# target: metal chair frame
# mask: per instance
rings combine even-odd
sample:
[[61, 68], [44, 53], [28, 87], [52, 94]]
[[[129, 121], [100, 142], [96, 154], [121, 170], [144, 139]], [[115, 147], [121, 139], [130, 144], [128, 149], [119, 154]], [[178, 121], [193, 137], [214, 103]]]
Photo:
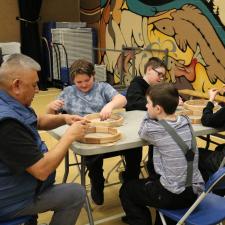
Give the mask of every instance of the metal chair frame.
[[[163, 225], [167, 225], [165, 220], [164, 215], [172, 219], [177, 221], [177, 225], [187, 224], [188, 225], [200, 225], [198, 224], [207, 225], [211, 225], [221, 223], [225, 218], [225, 198], [216, 195], [210, 192], [214, 189], [218, 189], [225, 188], [225, 168], [224, 166], [225, 158], [224, 158], [217, 172], [214, 173], [207, 182], [205, 186], [205, 190], [198, 198], [193, 204], [190, 208], [184, 209], [172, 210], [162, 209], [158, 209], [160, 217], [162, 221]], [[204, 205], [206, 205], [211, 209], [211, 213], [214, 213], [216, 209], [214, 208], [216, 207], [218, 202], [221, 203], [219, 207], [221, 207], [220, 213], [223, 212], [219, 216], [215, 214], [215, 217], [218, 216], [218, 218], [215, 218], [215, 221], [211, 221], [207, 220], [206, 214], [204, 218], [203, 215], [205, 207]], [[198, 218], [202, 219], [202, 221], [199, 221]]]

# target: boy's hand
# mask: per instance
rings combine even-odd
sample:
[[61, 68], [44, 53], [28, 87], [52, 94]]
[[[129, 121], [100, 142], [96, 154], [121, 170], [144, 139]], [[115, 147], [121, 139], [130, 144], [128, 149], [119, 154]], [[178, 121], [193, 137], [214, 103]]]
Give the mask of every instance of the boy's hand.
[[184, 104], [184, 103], [181, 97], [179, 95], [179, 101], [178, 105], [181, 106]]
[[223, 96], [225, 93], [225, 85], [223, 85], [222, 88], [219, 89], [219, 94]]
[[113, 108], [112, 107], [110, 104], [106, 104], [102, 109], [100, 113], [100, 116], [101, 120], [105, 120], [109, 118], [111, 116]]
[[213, 88], [208, 91], [209, 97], [209, 101], [213, 102], [215, 98], [219, 91], [217, 88]]
[[64, 101], [59, 99], [57, 100], [55, 100], [48, 104], [47, 108], [47, 112], [49, 113], [53, 113], [53, 112], [57, 113], [60, 109], [62, 109], [64, 105]]

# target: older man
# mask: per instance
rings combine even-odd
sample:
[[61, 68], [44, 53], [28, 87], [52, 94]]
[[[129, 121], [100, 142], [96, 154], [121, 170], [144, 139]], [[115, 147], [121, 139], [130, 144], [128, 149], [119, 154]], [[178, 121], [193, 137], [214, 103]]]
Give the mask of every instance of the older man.
[[[29, 57], [21, 54], [13, 54], [4, 62], [0, 68], [0, 152], [0, 221], [26, 215], [33, 215], [50, 210], [54, 211], [50, 225], [74, 225], [78, 217], [84, 202], [86, 194], [84, 188], [78, 184], [64, 184], [54, 185], [55, 174], [55, 170], [63, 159], [72, 142], [84, 134], [86, 125], [82, 117], [74, 115], [45, 115], [38, 118], [30, 106], [36, 92], [38, 92], [38, 77], [37, 73], [40, 69], [39, 64]], [[41, 139], [36, 129], [49, 130], [67, 123], [71, 125], [66, 131], [56, 146], [50, 151]]]

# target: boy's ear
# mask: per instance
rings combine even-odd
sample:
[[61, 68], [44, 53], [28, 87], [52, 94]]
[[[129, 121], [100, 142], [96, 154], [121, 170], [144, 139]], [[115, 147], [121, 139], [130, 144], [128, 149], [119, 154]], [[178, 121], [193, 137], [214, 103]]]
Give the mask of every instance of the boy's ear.
[[158, 113], [161, 113], [162, 111], [162, 107], [160, 105], [156, 105], [155, 107]]
[[148, 72], [152, 70], [152, 66], [148, 66], [146, 72]]

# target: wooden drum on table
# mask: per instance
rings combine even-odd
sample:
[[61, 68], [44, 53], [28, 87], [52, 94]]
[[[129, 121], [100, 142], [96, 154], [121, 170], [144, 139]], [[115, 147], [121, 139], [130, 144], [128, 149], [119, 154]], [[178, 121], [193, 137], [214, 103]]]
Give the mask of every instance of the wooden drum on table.
[[[178, 107], [178, 109], [176, 113], [178, 115], [187, 115], [190, 119], [193, 124], [199, 124], [201, 123], [201, 119], [203, 110], [206, 106], [208, 102], [208, 100], [202, 99], [192, 99], [194, 100], [189, 100], [184, 102], [183, 107], [181, 108]], [[215, 112], [216, 111], [221, 107], [218, 105], [216, 105], [214, 108]]]
[[122, 136], [120, 132], [115, 127], [121, 126], [123, 123], [124, 119], [121, 115], [117, 114], [113, 114], [106, 120], [102, 121], [100, 118], [100, 114], [98, 113], [92, 113], [94, 114], [89, 114], [85, 116], [85, 120], [86, 119], [90, 121], [90, 125], [87, 130], [86, 134], [82, 139], [78, 140], [83, 143], [92, 144], [101, 144], [112, 143], [117, 141], [121, 139]]
[[100, 126], [113, 127], [117, 127], [122, 125], [124, 120], [122, 116], [118, 114], [112, 114], [107, 120], [101, 121], [100, 116], [100, 114], [98, 113], [92, 113], [94, 114], [89, 114], [85, 116], [86, 119], [90, 121], [92, 126]]
[[80, 142], [90, 144], [99, 144], [112, 143], [117, 141], [121, 139], [121, 133], [115, 128], [109, 127], [91, 126], [89, 127], [88, 127], [87, 131], [84, 137], [78, 140]]

